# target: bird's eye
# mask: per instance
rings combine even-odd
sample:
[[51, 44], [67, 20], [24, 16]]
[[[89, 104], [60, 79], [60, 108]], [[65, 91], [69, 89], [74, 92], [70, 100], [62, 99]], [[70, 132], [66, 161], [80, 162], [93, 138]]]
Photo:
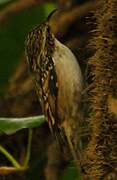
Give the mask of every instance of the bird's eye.
[[46, 29], [49, 34], [50, 32], [50, 27], [48, 25]]

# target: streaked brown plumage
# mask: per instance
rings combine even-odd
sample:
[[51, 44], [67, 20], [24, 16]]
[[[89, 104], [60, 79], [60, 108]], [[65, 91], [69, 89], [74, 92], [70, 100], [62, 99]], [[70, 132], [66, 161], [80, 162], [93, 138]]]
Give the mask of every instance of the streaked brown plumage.
[[29, 33], [26, 43], [26, 52], [29, 65], [31, 71], [34, 77], [36, 88], [37, 94], [40, 100], [44, 114], [45, 114], [48, 120], [49, 126], [52, 132], [58, 140], [60, 144], [64, 144], [67, 141], [70, 147], [75, 160], [78, 160], [79, 156], [78, 149], [78, 130], [80, 118], [80, 103], [82, 87], [82, 77], [80, 69], [76, 59], [72, 52], [65, 46], [56, 39], [51, 30], [50, 26], [48, 22], [45, 22], [39, 26]]

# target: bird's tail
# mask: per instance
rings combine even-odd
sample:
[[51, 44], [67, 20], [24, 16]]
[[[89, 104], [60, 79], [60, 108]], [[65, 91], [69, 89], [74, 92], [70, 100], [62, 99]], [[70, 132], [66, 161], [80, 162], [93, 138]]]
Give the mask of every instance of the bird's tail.
[[80, 139], [78, 135], [78, 131], [79, 129], [77, 123], [76, 125], [76, 121], [74, 125], [73, 121], [75, 120], [72, 121], [72, 120], [68, 121], [65, 121], [63, 125], [64, 132], [68, 143], [69, 147], [75, 163], [77, 167], [81, 174], [82, 172], [81, 158], [80, 143]]

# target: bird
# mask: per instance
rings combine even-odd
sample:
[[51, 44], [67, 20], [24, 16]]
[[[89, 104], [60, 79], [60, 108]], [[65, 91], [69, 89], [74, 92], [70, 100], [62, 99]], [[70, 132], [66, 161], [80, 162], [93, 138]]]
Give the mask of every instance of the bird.
[[[52, 31], [52, 28], [50, 24], [48, 19], [39, 25], [29, 32], [26, 39], [25, 46], [26, 55], [29, 66], [30, 71], [33, 77], [36, 91], [38, 97], [44, 113], [47, 119], [49, 126], [50, 130], [61, 146], [64, 146], [64, 144], [68, 144], [72, 155], [73, 155], [74, 160], [78, 162], [80, 157], [79, 156], [78, 145], [79, 147], [79, 140], [78, 134], [81, 117], [80, 109], [81, 97], [83, 86], [83, 79], [81, 70], [78, 62], [75, 56], [69, 48], [62, 43], [57, 39]], [[78, 165], [79, 167], [79, 162]]]

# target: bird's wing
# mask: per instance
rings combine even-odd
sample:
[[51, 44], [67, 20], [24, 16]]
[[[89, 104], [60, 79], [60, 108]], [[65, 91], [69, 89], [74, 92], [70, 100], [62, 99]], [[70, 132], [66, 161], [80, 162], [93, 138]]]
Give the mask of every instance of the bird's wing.
[[45, 70], [46, 68], [45, 73], [42, 73], [41, 82], [42, 93], [44, 108], [44, 112], [46, 115], [48, 119], [48, 123], [51, 131], [52, 133], [56, 138], [59, 142], [61, 144], [63, 144], [64, 138], [64, 136], [61, 129], [60, 128], [60, 120], [58, 114], [58, 97], [58, 93], [59, 87], [57, 79], [57, 74], [56, 74], [54, 62], [53, 62], [51, 58], [51, 62], [50, 60], [47, 66], [46, 64]]

